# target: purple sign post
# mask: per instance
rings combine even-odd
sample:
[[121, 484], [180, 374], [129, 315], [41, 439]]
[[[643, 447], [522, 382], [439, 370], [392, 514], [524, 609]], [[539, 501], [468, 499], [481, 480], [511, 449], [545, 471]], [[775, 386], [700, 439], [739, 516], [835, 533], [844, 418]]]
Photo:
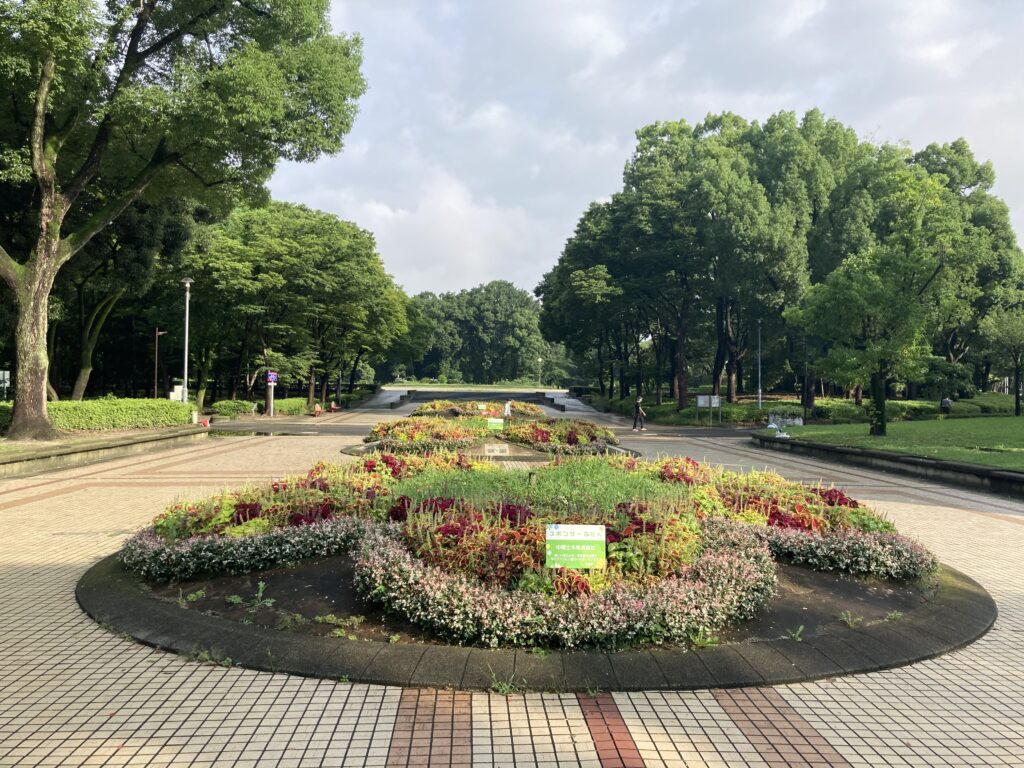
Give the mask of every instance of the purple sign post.
[[266, 371], [266, 389], [265, 414], [269, 417], [274, 417], [274, 392], [278, 379], [278, 373], [275, 371]]

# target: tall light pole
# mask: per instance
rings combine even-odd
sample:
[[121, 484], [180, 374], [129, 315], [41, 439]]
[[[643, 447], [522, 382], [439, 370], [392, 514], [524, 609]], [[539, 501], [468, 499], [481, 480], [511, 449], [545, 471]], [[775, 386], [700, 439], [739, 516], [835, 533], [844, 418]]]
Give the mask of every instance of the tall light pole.
[[543, 358], [538, 356], [538, 387], [541, 388], [542, 386], [542, 368]]
[[168, 331], [162, 331], [156, 326], [154, 337], [154, 366], [153, 395], [154, 399], [158, 398], [158, 373], [159, 351], [159, 337], [166, 334]]
[[757, 385], [758, 401], [758, 409], [762, 410], [762, 348], [761, 337], [762, 321], [759, 317], [757, 321], [758, 349], [758, 381]]
[[189, 349], [189, 317], [190, 289], [193, 279], [186, 277], [181, 280], [181, 284], [184, 286], [185, 292], [184, 336], [183, 378], [182, 397], [182, 403], [188, 403], [188, 371]]

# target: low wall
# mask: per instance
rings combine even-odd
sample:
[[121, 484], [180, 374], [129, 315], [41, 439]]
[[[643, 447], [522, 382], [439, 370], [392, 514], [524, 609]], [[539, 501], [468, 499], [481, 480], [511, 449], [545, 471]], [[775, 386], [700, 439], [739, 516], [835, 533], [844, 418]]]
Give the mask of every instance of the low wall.
[[839, 463], [886, 471], [972, 489], [992, 492], [1016, 498], [1024, 498], [1024, 472], [1002, 469], [980, 465], [932, 459], [925, 457], [851, 447], [835, 446], [795, 439], [763, 435], [751, 435], [752, 439], [759, 447], [802, 455]]
[[30, 457], [0, 459], [0, 479], [43, 472], [90, 464], [136, 454], [177, 447], [183, 444], [206, 439], [210, 433], [203, 427], [188, 427], [181, 429], [168, 430], [164, 433], [150, 433], [140, 436], [131, 436], [104, 441], [98, 438], [96, 442], [63, 448], [57, 447]]

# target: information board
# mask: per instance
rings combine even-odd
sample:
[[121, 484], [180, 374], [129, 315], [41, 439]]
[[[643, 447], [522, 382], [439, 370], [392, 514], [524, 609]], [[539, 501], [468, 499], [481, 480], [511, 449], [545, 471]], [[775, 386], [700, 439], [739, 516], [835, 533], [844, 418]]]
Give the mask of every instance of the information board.
[[501, 418], [487, 418], [487, 428], [494, 431], [501, 431], [504, 427], [504, 420]]
[[546, 547], [545, 568], [602, 569], [606, 567], [606, 536], [605, 525], [549, 524], [546, 528]]

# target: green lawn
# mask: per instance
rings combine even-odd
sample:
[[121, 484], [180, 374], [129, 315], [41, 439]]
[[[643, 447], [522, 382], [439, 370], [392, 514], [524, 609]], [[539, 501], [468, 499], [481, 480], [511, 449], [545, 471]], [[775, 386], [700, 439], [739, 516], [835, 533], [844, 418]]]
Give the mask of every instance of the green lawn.
[[872, 437], [867, 434], [867, 424], [812, 425], [786, 428], [791, 437], [816, 442], [905, 453], [946, 460], [966, 462], [1016, 470], [1024, 471], [1024, 417], [999, 417], [973, 419], [966, 418], [916, 421], [890, 422], [886, 437]]
[[[733, 404], [722, 401], [722, 423], [727, 424], [766, 424], [770, 413], [790, 417], [803, 415], [803, 410], [797, 396], [772, 394], [765, 398], [762, 410], [757, 408], [756, 399], [748, 395]], [[817, 397], [810, 415], [811, 420], [835, 423], [867, 423], [868, 415], [865, 406], [858, 407], [852, 399], [825, 397]], [[982, 416], [1009, 415], [1013, 413], [1014, 401], [1012, 396], [998, 393], [982, 393], [973, 398], [952, 402], [952, 416], [958, 418]], [[662, 405], [655, 405], [652, 397], [645, 397], [644, 407], [649, 423], [669, 425], [694, 425], [698, 423], [694, 395], [690, 399], [690, 406], [682, 411], [676, 411], [674, 399], [665, 398]], [[939, 403], [935, 401], [913, 400], [889, 400], [886, 407], [891, 421], [936, 419], [939, 415]], [[605, 409], [628, 417], [632, 417], [635, 397], [610, 400], [594, 395], [584, 398], [600, 411]], [[700, 411], [700, 425], [708, 425], [708, 412], [706, 408]], [[719, 416], [716, 408], [714, 424], [718, 424]]]

